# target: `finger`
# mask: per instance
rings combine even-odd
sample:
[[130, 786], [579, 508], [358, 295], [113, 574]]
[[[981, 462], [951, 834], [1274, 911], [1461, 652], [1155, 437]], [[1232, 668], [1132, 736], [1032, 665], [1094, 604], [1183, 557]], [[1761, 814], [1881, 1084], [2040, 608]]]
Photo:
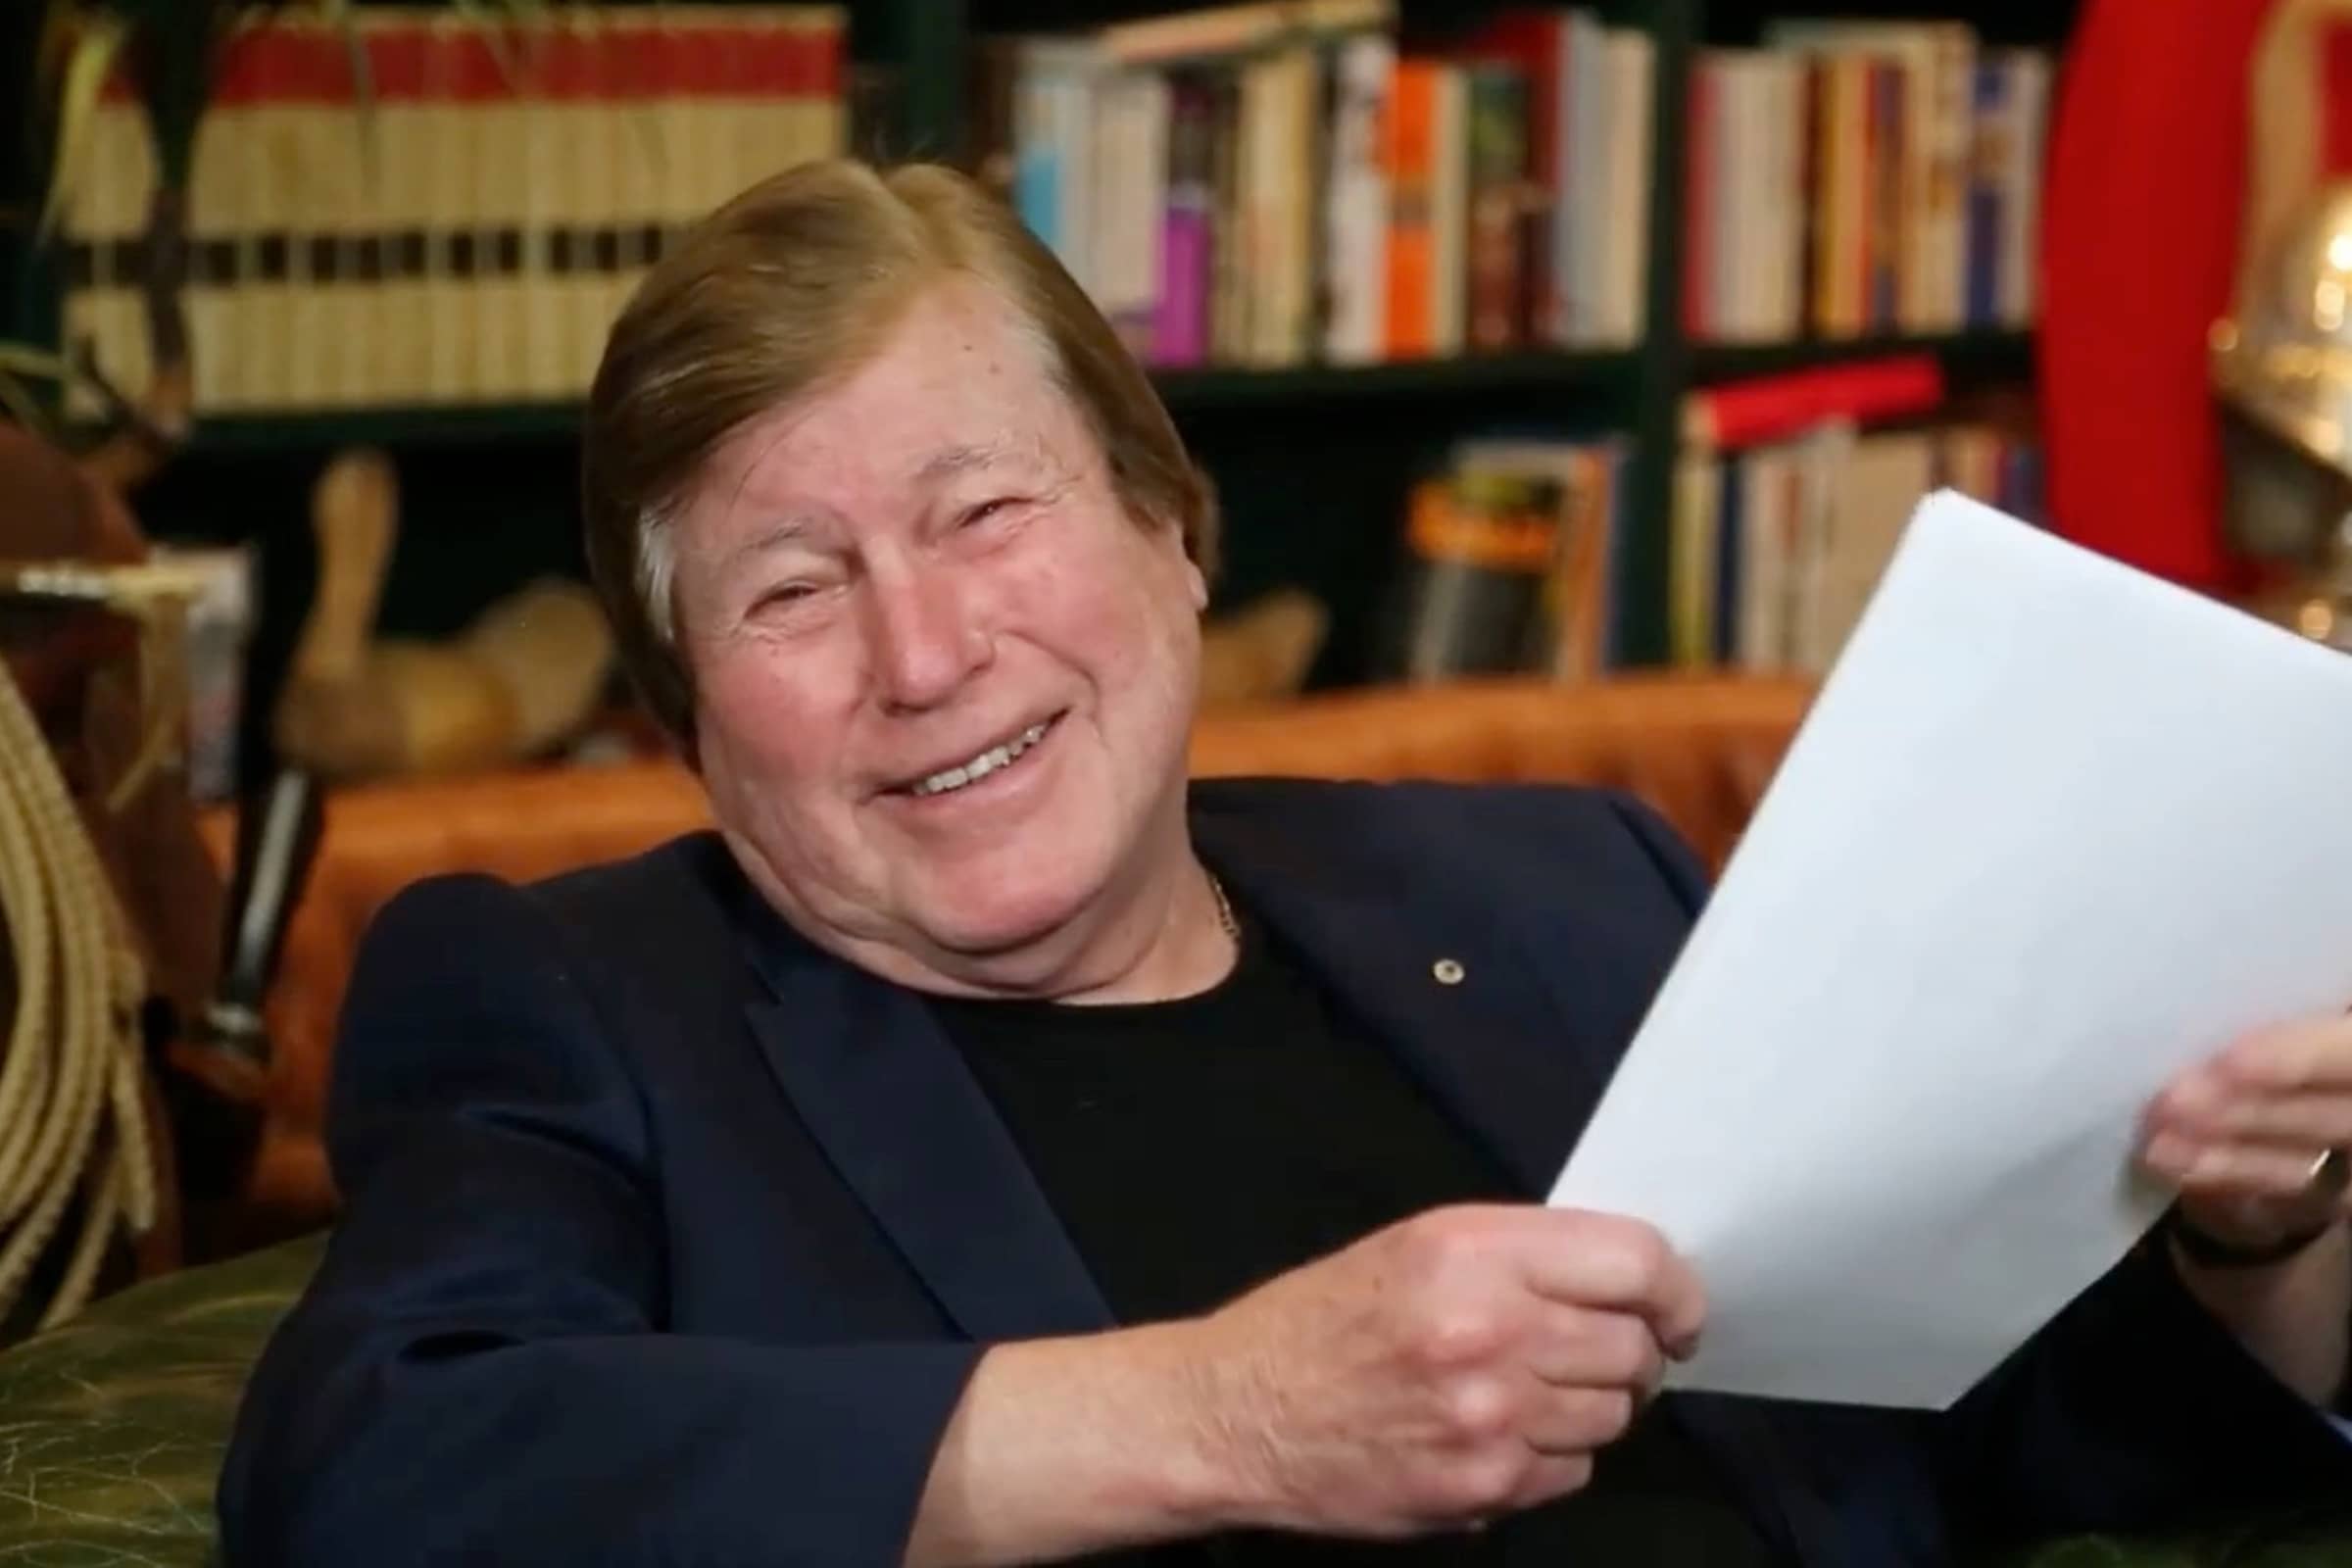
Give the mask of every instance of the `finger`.
[[1523, 1474], [1508, 1499], [1508, 1510], [1516, 1511], [1532, 1507], [1580, 1491], [1590, 1483], [1592, 1473], [1592, 1460], [1590, 1452], [1560, 1455], [1539, 1455]]
[[1542, 1210], [1555, 1222], [1540, 1242], [1522, 1253], [1525, 1280], [1534, 1292], [1565, 1304], [1641, 1313], [1669, 1354], [1686, 1357], [1694, 1347], [1705, 1318], [1705, 1298], [1696, 1275], [1652, 1226], [1626, 1217], [1576, 1210]]
[[1646, 1319], [1632, 1313], [1595, 1311], [1547, 1301], [1528, 1354], [1530, 1367], [1544, 1382], [1558, 1387], [1628, 1390], [1647, 1399], [1663, 1379], [1664, 1354]]
[[2310, 1194], [2316, 1161], [2322, 1152], [2309, 1146], [2234, 1144], [2198, 1144], [2167, 1134], [2153, 1139], [2144, 1157], [2150, 1168], [2176, 1185], [2183, 1195], [2239, 1198], [2294, 1199]]
[[2291, 1022], [2254, 1032], [2234, 1043], [2207, 1067], [2238, 1087], [2275, 1090], [2332, 1090], [2352, 1092], [2352, 1018], [2339, 1016]]
[[2148, 1124], [2153, 1133], [2173, 1132], [2194, 1143], [2275, 1144], [2316, 1150], [2352, 1145], [2352, 1093], [2318, 1090], [2292, 1091], [2229, 1091], [2204, 1078], [2175, 1086], [2152, 1109]]
[[1637, 1407], [1633, 1394], [1625, 1389], [1546, 1388], [1532, 1404], [1530, 1417], [1522, 1433], [1523, 1442], [1542, 1455], [1562, 1456], [1589, 1453], [1620, 1438], [1632, 1423]]

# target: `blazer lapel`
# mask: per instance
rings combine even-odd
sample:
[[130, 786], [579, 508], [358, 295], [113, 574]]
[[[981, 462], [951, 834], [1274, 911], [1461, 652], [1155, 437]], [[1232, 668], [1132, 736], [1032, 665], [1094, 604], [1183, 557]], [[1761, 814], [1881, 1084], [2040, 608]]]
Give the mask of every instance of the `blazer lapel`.
[[1087, 1332], [1115, 1326], [1104, 1300], [985, 1094], [919, 1000], [805, 945], [772, 915], [756, 909], [747, 915], [755, 960], [774, 995], [748, 1006], [749, 1021], [778, 1080], [828, 1157], [958, 1328], [977, 1341], [989, 1342]]

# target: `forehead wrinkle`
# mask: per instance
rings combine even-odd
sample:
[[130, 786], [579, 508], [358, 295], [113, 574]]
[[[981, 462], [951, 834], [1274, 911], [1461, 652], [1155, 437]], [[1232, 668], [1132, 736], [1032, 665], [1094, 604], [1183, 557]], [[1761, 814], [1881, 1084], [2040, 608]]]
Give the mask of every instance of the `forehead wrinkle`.
[[1031, 431], [1019, 437], [999, 434], [984, 441], [953, 444], [932, 453], [916, 466], [914, 477], [918, 483], [932, 484], [960, 474], [988, 469], [1004, 464], [1026, 461], [1044, 468], [1058, 467], [1042, 433]]
[[[832, 518], [828, 510], [787, 509], [782, 516], [725, 554], [721, 564], [731, 568], [761, 554], [800, 540]], [[732, 487], [727, 494], [717, 521], [731, 516], [743, 503], [745, 493], [775, 449], [800, 428], [809, 411], [803, 409], [776, 419], [756, 448], [737, 465]]]
[[731, 515], [741, 501], [743, 493], [775, 447], [781, 444], [801, 423], [800, 416], [778, 418], [758, 449], [746, 456], [738, 467], [733, 485], [726, 498], [721, 519]]

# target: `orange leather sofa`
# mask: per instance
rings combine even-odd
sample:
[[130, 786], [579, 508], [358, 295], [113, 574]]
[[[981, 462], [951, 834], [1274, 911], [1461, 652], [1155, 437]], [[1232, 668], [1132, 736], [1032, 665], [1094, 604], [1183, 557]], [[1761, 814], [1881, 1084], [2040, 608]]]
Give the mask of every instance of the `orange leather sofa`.
[[[1512, 681], [1336, 694], [1203, 717], [1196, 728], [1191, 760], [1196, 776], [1257, 774], [1591, 783], [1627, 789], [1659, 809], [1712, 864], [1720, 865], [1778, 763], [1812, 692], [1801, 683], [1656, 674], [1571, 688]], [[320, 1137], [335, 1022], [356, 947], [374, 912], [402, 887], [426, 875], [475, 869], [521, 881], [626, 855], [707, 823], [705, 802], [693, 777], [674, 761], [658, 760], [382, 785], [340, 792], [329, 802], [320, 853], [287, 933], [280, 972], [265, 1011], [274, 1054], [264, 1082], [264, 1138], [242, 1204], [254, 1236], [292, 1235], [329, 1220], [335, 1202]], [[214, 848], [225, 858], [231, 826], [224, 817], [206, 824]]]

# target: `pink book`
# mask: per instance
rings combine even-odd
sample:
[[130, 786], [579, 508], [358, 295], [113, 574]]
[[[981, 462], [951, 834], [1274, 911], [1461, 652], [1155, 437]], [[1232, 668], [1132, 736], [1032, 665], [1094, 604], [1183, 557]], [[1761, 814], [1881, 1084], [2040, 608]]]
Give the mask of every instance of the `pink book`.
[[1214, 104], [1206, 83], [1195, 74], [1178, 74], [1170, 84], [1167, 197], [1161, 226], [1161, 285], [1150, 345], [1150, 360], [1157, 366], [1182, 367], [1201, 365], [1209, 356], [1214, 194], [1212, 161]]

